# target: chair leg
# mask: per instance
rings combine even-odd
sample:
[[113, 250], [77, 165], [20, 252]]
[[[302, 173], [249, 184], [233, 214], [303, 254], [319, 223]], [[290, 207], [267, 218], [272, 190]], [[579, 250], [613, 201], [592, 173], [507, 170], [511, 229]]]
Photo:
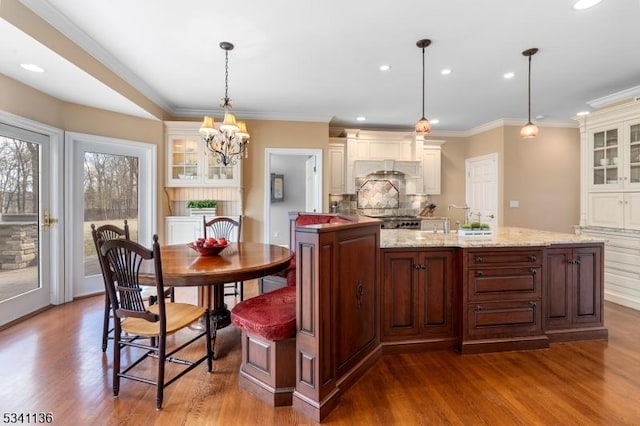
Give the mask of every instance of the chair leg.
[[[114, 340], [113, 348], [114, 352], [113, 363], [113, 394], [115, 398], [119, 395], [120, 373], [121, 352], [122, 348], [120, 344], [120, 338], [121, 330], [119, 324], [114, 324]], [[114, 323], [118, 320], [114, 318]]]
[[156, 407], [159, 411], [162, 407], [165, 378], [164, 378], [166, 358], [166, 336], [161, 333], [158, 337], [158, 371], [156, 383], [157, 390]]
[[240, 302], [244, 300], [243, 285], [243, 281], [238, 282], [240, 283], [236, 283], [236, 286], [239, 287]]
[[213, 355], [212, 339], [210, 314], [209, 310], [206, 310], [205, 315], [205, 326], [206, 334], [205, 339], [207, 358], [207, 370], [210, 374], [212, 371]]
[[111, 306], [108, 294], [105, 294], [105, 301], [104, 316], [103, 323], [102, 346], [102, 352], [106, 352], [108, 341], [109, 327], [109, 323], [111, 311]]

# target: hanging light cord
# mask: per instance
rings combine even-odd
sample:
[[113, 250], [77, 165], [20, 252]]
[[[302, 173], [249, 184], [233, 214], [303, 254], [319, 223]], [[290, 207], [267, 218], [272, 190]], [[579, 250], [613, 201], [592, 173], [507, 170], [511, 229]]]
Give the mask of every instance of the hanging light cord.
[[528, 58], [528, 69], [529, 67], [528, 74], [528, 124], [531, 124], [531, 56], [533, 55], [529, 55]]
[[422, 118], [425, 118], [425, 47], [422, 47]]
[[230, 107], [232, 106], [230, 101], [231, 101], [228, 96], [228, 74], [229, 76], [228, 69], [228, 50], [225, 50], [225, 95], [223, 99], [223, 104], [221, 104], [221, 107], [224, 108]]

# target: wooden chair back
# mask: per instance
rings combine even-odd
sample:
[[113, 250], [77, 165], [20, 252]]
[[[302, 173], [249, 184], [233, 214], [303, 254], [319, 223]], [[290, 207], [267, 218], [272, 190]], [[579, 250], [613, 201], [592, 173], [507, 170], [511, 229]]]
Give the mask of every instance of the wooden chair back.
[[158, 314], [154, 314], [146, 308], [142, 295], [142, 289], [139, 279], [139, 270], [143, 261], [153, 261], [157, 294], [164, 294], [164, 288], [159, 244], [157, 235], [153, 235], [153, 248], [150, 250], [132, 241], [123, 239], [99, 240], [100, 254], [105, 265], [105, 279], [107, 287], [113, 306], [116, 320], [128, 317], [141, 318], [151, 322], [164, 321], [165, 315], [165, 300], [161, 297], [157, 298]]
[[204, 232], [204, 237], [211, 236], [217, 238], [224, 237], [230, 242], [239, 242], [241, 234], [242, 216], [239, 216], [237, 221], [228, 217], [216, 217], [208, 221], [206, 220], [206, 216], [203, 216]]

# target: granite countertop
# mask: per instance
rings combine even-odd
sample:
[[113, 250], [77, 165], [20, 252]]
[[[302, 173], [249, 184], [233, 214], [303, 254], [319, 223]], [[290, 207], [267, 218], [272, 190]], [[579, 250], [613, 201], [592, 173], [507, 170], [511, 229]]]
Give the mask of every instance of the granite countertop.
[[453, 231], [449, 234], [435, 233], [428, 231], [401, 229], [382, 229], [380, 235], [380, 245], [381, 249], [390, 248], [443, 247], [457, 247], [461, 248], [476, 247], [505, 247], [546, 246], [554, 244], [570, 244], [594, 242], [604, 242], [604, 239], [597, 238], [567, 233], [561, 233], [513, 227], [500, 227], [493, 230], [494, 234], [490, 236], [460, 236]]

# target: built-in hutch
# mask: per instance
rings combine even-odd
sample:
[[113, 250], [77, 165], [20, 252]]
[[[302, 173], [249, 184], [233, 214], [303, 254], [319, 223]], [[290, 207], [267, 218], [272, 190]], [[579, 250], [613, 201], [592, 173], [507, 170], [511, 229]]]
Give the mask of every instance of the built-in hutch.
[[581, 212], [579, 232], [606, 239], [604, 278], [604, 299], [640, 310], [640, 103], [637, 99], [601, 109], [577, 119], [580, 123], [581, 135]]

